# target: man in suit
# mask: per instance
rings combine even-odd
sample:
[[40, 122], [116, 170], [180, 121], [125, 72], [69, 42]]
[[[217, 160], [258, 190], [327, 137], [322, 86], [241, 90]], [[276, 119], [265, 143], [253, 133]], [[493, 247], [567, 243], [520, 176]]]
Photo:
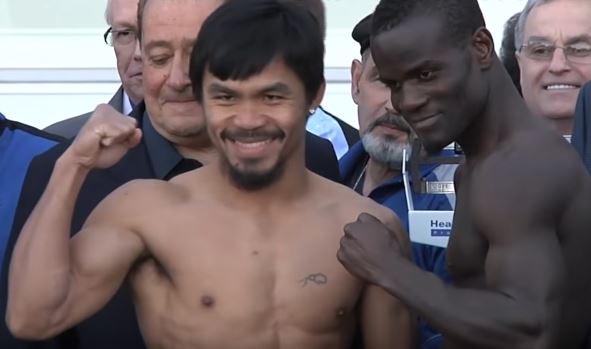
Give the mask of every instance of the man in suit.
[[[142, 69], [141, 53], [137, 39], [137, 12], [138, 0], [108, 0], [105, 12], [105, 18], [109, 27], [104, 36], [105, 43], [114, 48], [117, 64], [117, 68], [122, 84], [108, 104], [125, 115], [129, 115], [134, 105], [138, 104], [143, 98]], [[93, 113], [89, 112], [84, 114], [58, 122], [47, 127], [45, 131], [69, 138], [73, 138]]]
[[[72, 233], [79, 231], [89, 214], [100, 201], [121, 185], [135, 179], [150, 178], [168, 180], [179, 174], [211, 162], [217, 155], [213, 150], [205, 129], [201, 106], [195, 101], [188, 76], [189, 54], [200, 27], [210, 13], [222, 4], [224, 0], [182, 0], [171, 2], [167, 0], [140, 0], [138, 38], [142, 43], [142, 55], [145, 63], [143, 73], [145, 92], [145, 102], [135, 107], [132, 116], [143, 133], [142, 142], [123, 157], [121, 161], [109, 169], [91, 171], [83, 185], [75, 205], [71, 228]], [[124, 285], [103, 310], [77, 326], [56, 337], [40, 343], [17, 341], [10, 336], [4, 323], [0, 329], [0, 348], [58, 348], [63, 349], [120, 348], [139, 349], [145, 347], [139, 331], [128, 287]], [[4, 261], [0, 294], [0, 314], [4, 314], [6, 307], [8, 262], [20, 230], [47, 185], [55, 163], [71, 142], [67, 142], [54, 148], [33, 160], [26, 177]], [[306, 139], [306, 164], [309, 169], [327, 178], [337, 181], [339, 176], [337, 160], [330, 142], [308, 133]], [[163, 1], [170, 7], [181, 7], [183, 13], [192, 14], [183, 19], [166, 17], [150, 11], [150, 4]], [[100, 105], [85, 127], [93, 127], [92, 121], [106, 113], [118, 113], [112, 106]], [[99, 128], [92, 130], [99, 134], [104, 131]]]

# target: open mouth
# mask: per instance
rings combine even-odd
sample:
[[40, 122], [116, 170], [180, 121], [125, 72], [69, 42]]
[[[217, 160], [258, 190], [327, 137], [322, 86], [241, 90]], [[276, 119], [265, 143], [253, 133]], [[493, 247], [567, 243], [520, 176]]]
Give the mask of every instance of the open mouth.
[[580, 85], [570, 84], [563, 83], [557, 84], [559, 83], [555, 84], [549, 84], [544, 86], [544, 89], [547, 90], [552, 91], [569, 90], [576, 89], [580, 88]]

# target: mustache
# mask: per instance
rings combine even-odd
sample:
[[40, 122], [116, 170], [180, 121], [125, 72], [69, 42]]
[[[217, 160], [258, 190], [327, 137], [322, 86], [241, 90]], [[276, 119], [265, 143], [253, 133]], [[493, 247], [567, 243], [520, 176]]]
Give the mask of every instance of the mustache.
[[163, 91], [161, 98], [166, 101], [171, 102], [179, 102], [196, 101], [196, 99], [193, 93], [192, 89], [188, 88], [181, 92], [169, 91]]
[[386, 126], [394, 128], [407, 133], [411, 133], [411, 128], [401, 115], [396, 113], [392, 110], [387, 110], [383, 115], [370, 124], [369, 131], [372, 131], [375, 127], [380, 126]]
[[286, 137], [286, 134], [281, 130], [277, 128], [266, 128], [252, 129], [232, 128], [228, 128], [223, 130], [220, 135], [223, 140], [257, 140], [278, 139], [282, 139]]

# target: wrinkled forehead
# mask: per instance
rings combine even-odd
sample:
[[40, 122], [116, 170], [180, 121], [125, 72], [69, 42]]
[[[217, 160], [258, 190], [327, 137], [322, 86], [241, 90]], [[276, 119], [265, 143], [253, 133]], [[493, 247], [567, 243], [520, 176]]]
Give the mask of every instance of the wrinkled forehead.
[[149, 0], [145, 6], [142, 17], [142, 31], [143, 41], [147, 43], [150, 40], [190, 41], [194, 41], [196, 38], [202, 25], [209, 15], [215, 11], [223, 2], [223, 0]]
[[119, 25], [130, 26], [136, 27], [137, 23], [137, 15], [139, 0], [111, 0], [111, 2], [108, 15], [112, 25], [116, 27]]
[[537, 41], [546, 41], [560, 43], [567, 43], [575, 39], [587, 37], [591, 39], [591, 1], [586, 0], [582, 1], [555, 1], [533, 8], [528, 16], [524, 28], [524, 42]]

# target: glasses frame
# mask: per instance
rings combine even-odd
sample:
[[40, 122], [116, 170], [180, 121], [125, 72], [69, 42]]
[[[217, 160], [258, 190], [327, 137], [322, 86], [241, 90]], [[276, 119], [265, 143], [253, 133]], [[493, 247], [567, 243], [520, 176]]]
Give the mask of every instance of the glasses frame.
[[[114, 28], [110, 26], [105, 32], [103, 35], [104, 42], [109, 46], [113, 47], [115, 46], [115, 42], [112, 36], [118, 32], [124, 32], [128, 31], [134, 34], [135, 38], [135, 39], [125, 44], [119, 44], [122, 46], [126, 46], [138, 40], [138, 38], [137, 33], [133, 30], [129, 29], [123, 30], [118, 31], [113, 29]], [[109, 37], [111, 38], [109, 41]]]
[[[557, 49], [561, 49], [562, 50], [566, 60], [569, 62], [577, 64], [591, 64], [591, 50], [589, 55], [584, 57], [575, 57], [575, 61], [571, 55], [569, 55], [567, 49], [573, 45], [559, 46], [560, 45], [541, 43], [537, 42], [537, 43], [522, 44], [519, 49], [518, 53], [522, 54], [526, 57], [533, 60], [543, 62], [548, 62], [552, 61], [554, 54]], [[524, 49], [536, 45], [546, 45], [553, 48], [551, 55], [548, 58], [536, 57], [528, 54]], [[579, 60], [580, 58], [584, 58], [583, 60]]]

